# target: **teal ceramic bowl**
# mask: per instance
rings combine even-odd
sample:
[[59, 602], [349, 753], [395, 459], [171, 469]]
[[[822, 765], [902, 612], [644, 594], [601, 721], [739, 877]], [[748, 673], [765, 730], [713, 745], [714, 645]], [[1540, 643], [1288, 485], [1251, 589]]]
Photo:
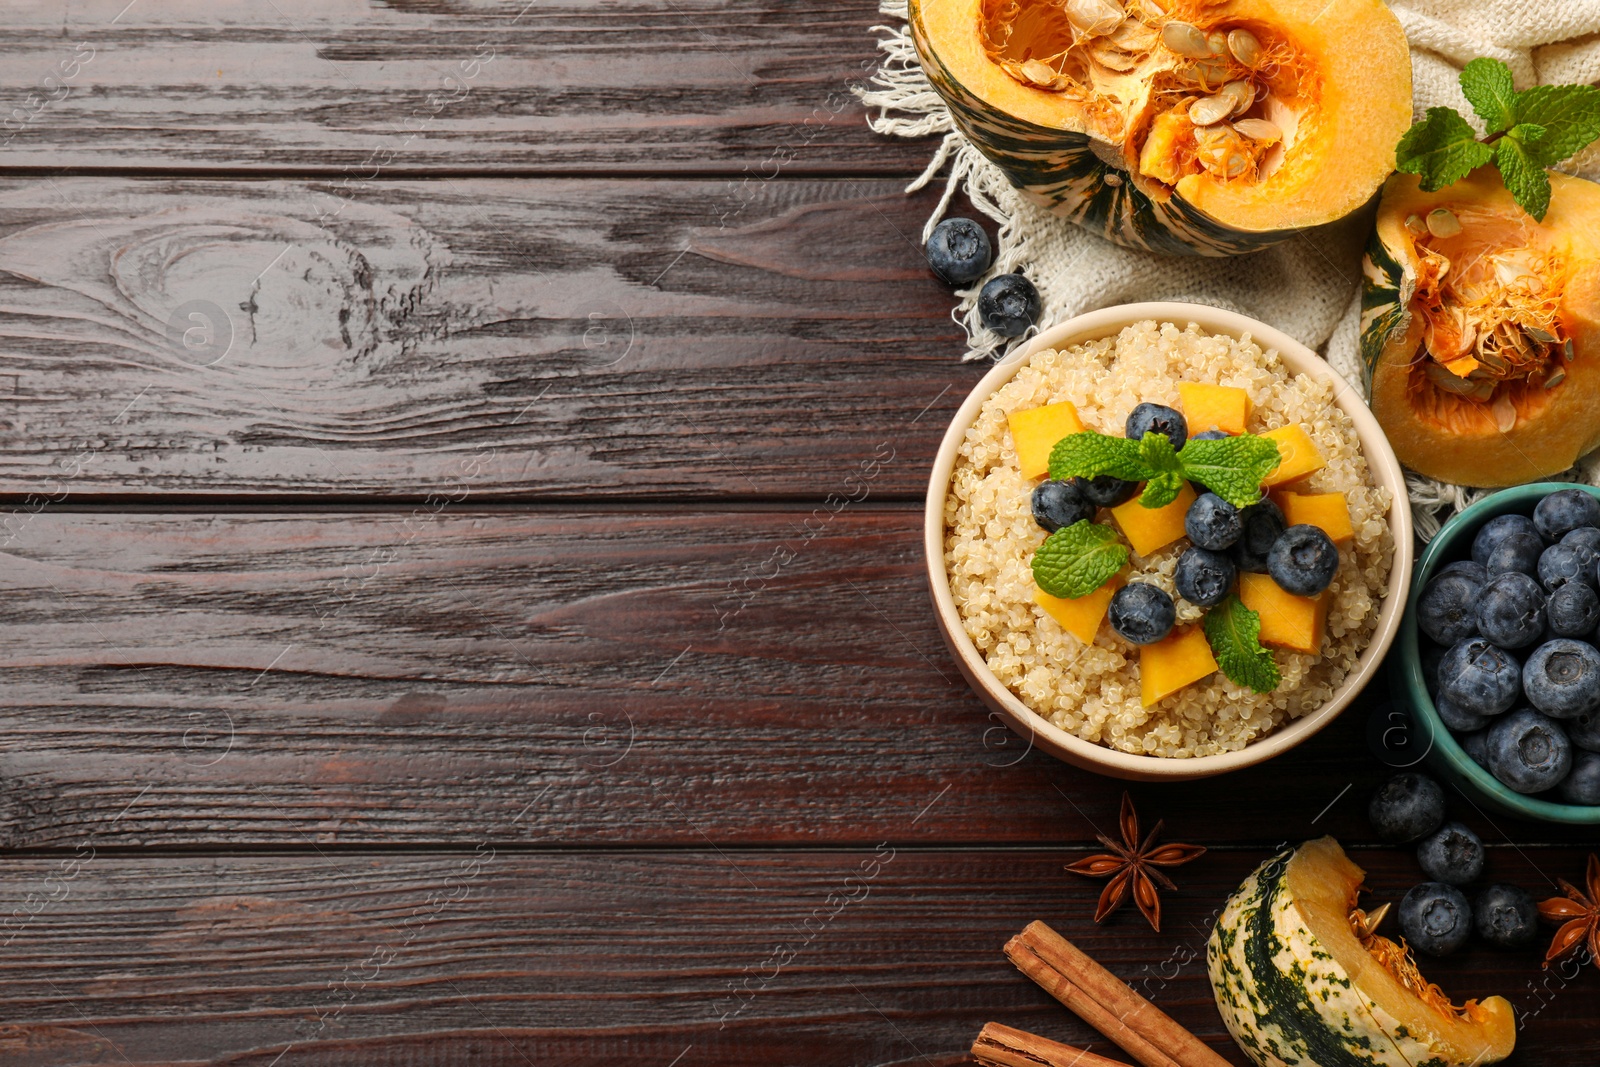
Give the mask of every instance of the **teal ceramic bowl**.
[[1580, 488], [1600, 498], [1600, 488], [1563, 482], [1539, 482], [1502, 490], [1468, 507], [1448, 521], [1423, 552], [1413, 572], [1412, 585], [1391, 662], [1391, 690], [1410, 707], [1428, 765], [1443, 778], [1459, 787], [1468, 798], [1500, 813], [1533, 820], [1580, 825], [1600, 825], [1600, 806], [1569, 805], [1522, 794], [1507, 788], [1466, 754], [1447, 727], [1441, 721], [1423, 680], [1415, 604], [1422, 588], [1446, 562], [1470, 557], [1470, 547], [1477, 530], [1489, 519], [1508, 513], [1530, 514], [1537, 501], [1560, 489]]

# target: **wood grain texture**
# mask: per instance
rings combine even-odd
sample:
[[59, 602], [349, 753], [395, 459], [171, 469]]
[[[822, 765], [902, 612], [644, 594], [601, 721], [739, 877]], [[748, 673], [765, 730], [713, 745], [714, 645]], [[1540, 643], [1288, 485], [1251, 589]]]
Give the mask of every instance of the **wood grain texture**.
[[767, 0], [626, 0], [619, 2], [502, 0], [372, 3], [361, 0], [283, 0], [219, 3], [208, 0], [89, 0], [68, 5], [9, 3], [0, 12], [0, 138], [8, 167], [319, 171], [367, 177], [434, 172], [722, 173], [770, 177], [777, 173], [916, 174], [931, 154], [932, 145], [877, 137], [850, 91], [876, 69], [876, 0], [828, 0], [799, 6]]
[[[871, 1065], [960, 1063], [981, 1026], [992, 1019], [1103, 1052], [1109, 1045], [1010, 966], [1000, 951], [1004, 940], [1035, 918], [1050, 922], [1237, 1065], [1246, 1062], [1221, 1027], [1204, 973], [1203, 948], [1213, 914], [1265, 851], [1214, 852], [1188, 867], [1167, 900], [1165, 933], [1153, 933], [1130, 909], [1097, 928], [1089, 919], [1094, 891], [1060, 871], [1077, 853], [1049, 850], [940, 852], [873, 846], [849, 852], [511, 853], [484, 848], [457, 854], [134, 857], [90, 850], [10, 862], [0, 879], [8, 942], [0, 966], [1, 1048], [8, 1064], [159, 1063], [343, 1067], [471, 1062], [492, 1065], [605, 1062], [645, 1067], [817, 1063]], [[1457, 997], [1504, 994], [1529, 1018], [1514, 1065], [1584, 1063], [1599, 978], [1591, 967], [1570, 980], [1540, 974], [1537, 951], [1497, 952], [1476, 948], [1426, 971]], [[1544, 872], [1574, 874], [1583, 858], [1574, 850], [1540, 851], [1531, 865], [1511, 849], [1491, 856], [1493, 875], [1537, 888]], [[1393, 899], [1417, 878], [1414, 860], [1396, 849], [1361, 851], [1375, 899]]]
[[0, 493], [278, 495], [556, 497], [810, 496], [840, 492], [863, 460], [890, 456], [872, 492], [920, 496], [937, 439], [981, 368], [959, 364], [961, 336], [946, 317], [953, 297], [927, 270], [915, 237], [930, 203], [886, 181], [739, 183], [447, 180], [369, 185], [356, 192], [321, 183], [50, 180], [0, 185]]

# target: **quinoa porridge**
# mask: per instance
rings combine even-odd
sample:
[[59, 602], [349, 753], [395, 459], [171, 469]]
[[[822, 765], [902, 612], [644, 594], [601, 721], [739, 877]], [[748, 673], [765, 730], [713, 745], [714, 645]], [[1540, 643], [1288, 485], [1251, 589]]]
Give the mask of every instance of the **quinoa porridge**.
[[[964, 629], [997, 678], [1028, 707], [1065, 731], [1123, 752], [1181, 758], [1230, 752], [1323, 705], [1356, 665], [1376, 626], [1395, 548], [1386, 518], [1391, 494], [1374, 485], [1353, 424], [1333, 402], [1332, 384], [1288, 372], [1274, 353], [1251, 342], [1145, 320], [1103, 340], [1040, 352], [986, 402], [959, 450], [945, 507], [945, 566]], [[1246, 389], [1251, 400], [1247, 432], [1261, 433], [1294, 423], [1302, 426], [1326, 462], [1305, 480], [1304, 492], [1345, 494], [1353, 532], [1332, 582], [1321, 653], [1274, 651], [1282, 682], [1271, 692], [1259, 694], [1218, 672], [1146, 707], [1141, 700], [1138, 649], [1104, 624], [1087, 646], [1036, 604], [1032, 557], [1046, 536], [1029, 509], [1034, 481], [1021, 475], [1007, 420], [1010, 413], [1068, 400], [1075, 404], [1085, 428], [1119, 436], [1129, 412], [1142, 401], [1176, 405], [1179, 380]], [[1175, 599], [1178, 627], [1198, 622], [1206, 612], [1176, 595], [1172, 573], [1187, 541], [1181, 538], [1147, 556], [1130, 554], [1130, 579], [1157, 585]]]

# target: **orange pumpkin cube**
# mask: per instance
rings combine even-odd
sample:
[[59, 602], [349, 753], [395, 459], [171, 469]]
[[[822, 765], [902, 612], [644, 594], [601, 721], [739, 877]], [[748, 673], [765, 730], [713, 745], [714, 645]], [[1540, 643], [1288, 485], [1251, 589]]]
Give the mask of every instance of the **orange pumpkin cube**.
[[1086, 644], [1092, 644], [1103, 621], [1114, 593], [1123, 583], [1124, 571], [1094, 591], [1077, 598], [1058, 598], [1035, 586], [1034, 600], [1064, 629]]
[[1058, 403], [1011, 413], [1007, 418], [1021, 474], [1029, 480], [1047, 475], [1050, 454], [1056, 443], [1068, 435], [1080, 432], [1085, 428], [1073, 404], [1065, 401]]
[[1174, 632], [1159, 642], [1140, 647], [1140, 679], [1142, 704], [1148, 708], [1170, 694], [1215, 672], [1218, 668], [1202, 626], [1192, 626]]
[[1281, 490], [1272, 496], [1283, 511], [1287, 525], [1313, 525], [1323, 530], [1336, 545], [1346, 545], [1352, 540], [1354, 533], [1346, 497], [1342, 492], [1307, 494]]
[[1185, 535], [1184, 519], [1188, 509], [1197, 497], [1193, 489], [1186, 481], [1172, 502], [1161, 508], [1145, 508], [1136, 497], [1111, 509], [1111, 513], [1135, 552], [1146, 557]]
[[1261, 645], [1310, 654], [1319, 653], [1323, 638], [1330, 597], [1326, 592], [1314, 598], [1299, 597], [1284, 591], [1269, 575], [1248, 572], [1239, 574], [1239, 597], [1245, 606], [1257, 612], [1260, 617], [1260, 641]]
[[1300, 479], [1322, 468], [1325, 464], [1325, 460], [1310, 437], [1300, 425], [1292, 424], [1259, 435], [1272, 440], [1278, 445], [1280, 456], [1279, 466], [1263, 480], [1263, 486], [1272, 487]]
[[1180, 382], [1177, 387], [1183, 413], [1191, 435], [1213, 429], [1234, 435], [1245, 434], [1250, 405], [1249, 393], [1244, 389], [1202, 383]]

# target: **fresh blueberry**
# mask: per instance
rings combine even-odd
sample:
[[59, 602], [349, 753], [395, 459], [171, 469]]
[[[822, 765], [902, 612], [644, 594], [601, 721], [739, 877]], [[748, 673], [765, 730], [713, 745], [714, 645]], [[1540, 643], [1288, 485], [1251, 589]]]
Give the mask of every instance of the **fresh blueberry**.
[[1078, 486], [1069, 481], [1045, 481], [1036, 487], [1031, 496], [1031, 510], [1036, 523], [1050, 533], [1095, 516], [1096, 506], [1084, 497]]
[[1268, 573], [1268, 557], [1273, 547], [1287, 528], [1282, 511], [1269, 497], [1241, 510], [1242, 533], [1230, 550], [1239, 571]]
[[1572, 488], [1551, 493], [1540, 500], [1533, 510], [1532, 521], [1538, 532], [1548, 541], [1557, 541], [1576, 528], [1600, 526], [1600, 499], [1582, 489]]
[[1338, 570], [1339, 558], [1338, 548], [1322, 529], [1307, 523], [1288, 527], [1272, 548], [1268, 556], [1268, 572], [1280, 587], [1293, 595], [1309, 597], [1319, 594], [1328, 587]]
[[934, 273], [949, 285], [965, 285], [976, 280], [987, 270], [992, 260], [991, 244], [985, 231], [976, 221], [967, 218], [953, 217], [941, 221], [935, 228], [926, 245], [927, 259]]
[[1399, 909], [1401, 931], [1411, 946], [1424, 953], [1435, 956], [1446, 956], [1460, 949], [1468, 939], [1472, 925], [1472, 911], [1466, 896], [1457, 887], [1437, 882], [1426, 882], [1414, 886], [1402, 899]]
[[1237, 574], [1235, 564], [1227, 554], [1192, 545], [1184, 551], [1177, 561], [1174, 574], [1174, 584], [1180, 596], [1200, 607], [1214, 607], [1223, 602], [1232, 590]]
[[1113, 507], [1124, 503], [1139, 492], [1139, 482], [1124, 480], [1111, 475], [1102, 475], [1091, 478], [1076, 478], [1070, 479], [1088, 501], [1098, 507]]
[[1437, 781], [1419, 773], [1408, 772], [1394, 775], [1376, 791], [1369, 802], [1368, 815], [1373, 829], [1382, 840], [1397, 844], [1412, 841], [1431, 833], [1443, 823], [1445, 815], [1445, 793]]
[[1600, 753], [1582, 750], [1575, 752], [1570, 773], [1557, 785], [1557, 792], [1566, 803], [1578, 805], [1600, 805]]
[[1590, 526], [1583, 526], [1570, 531], [1563, 536], [1560, 543], [1574, 546], [1587, 551], [1593, 561], [1600, 562], [1600, 527]]
[[997, 276], [989, 280], [980, 291], [978, 303], [979, 318], [985, 327], [1005, 337], [1020, 336], [1036, 323], [1041, 311], [1040, 297], [1034, 285], [1021, 274], [1012, 273]]
[[1519, 572], [1507, 572], [1494, 575], [1481, 591], [1476, 610], [1477, 629], [1482, 636], [1501, 648], [1512, 649], [1525, 647], [1538, 641], [1544, 634], [1546, 619], [1546, 595], [1534, 579]]
[[1600, 652], [1588, 643], [1567, 638], [1556, 638], [1541, 645], [1529, 655], [1522, 669], [1522, 686], [1527, 699], [1535, 708], [1555, 718], [1567, 719], [1600, 710]]
[[1586, 550], [1578, 546], [1559, 543], [1545, 549], [1539, 558], [1537, 566], [1537, 577], [1547, 590], [1553, 591], [1568, 583], [1590, 584], [1595, 581], [1594, 567]]
[[1136, 645], [1147, 645], [1159, 641], [1169, 634], [1176, 620], [1175, 604], [1167, 593], [1156, 586], [1140, 582], [1129, 582], [1116, 592], [1109, 604], [1108, 617], [1113, 629], [1127, 640]]
[[1579, 748], [1590, 751], [1600, 752], [1600, 713], [1584, 713], [1563, 724], [1572, 743]]
[[1436, 572], [1435, 578], [1458, 574], [1465, 575], [1481, 586], [1487, 582], [1489, 575], [1485, 567], [1470, 560], [1457, 560], [1444, 565]]
[[1478, 715], [1496, 715], [1513, 707], [1521, 691], [1521, 664], [1514, 656], [1480, 637], [1472, 637], [1456, 644], [1447, 651], [1439, 667], [1440, 694], [1464, 710]]
[[1503, 537], [1485, 559], [1485, 567], [1491, 578], [1499, 573], [1516, 572], [1532, 576], [1537, 575], [1539, 560], [1545, 548], [1544, 541], [1536, 534], [1530, 534], [1524, 531], [1512, 531]]
[[[1199, 433], [1191, 434], [1188, 439], [1192, 441], [1207, 440], [1227, 440], [1231, 435], [1219, 430], [1206, 430]], [[1191, 480], [1191, 485], [1197, 494], [1202, 494], [1209, 491], [1207, 487], [1200, 482]]]
[[1537, 907], [1531, 895], [1519, 887], [1506, 884], [1496, 884], [1486, 887], [1476, 898], [1473, 908], [1475, 927], [1481, 939], [1492, 947], [1513, 949], [1524, 947], [1532, 943], [1538, 936], [1538, 918]]
[[1433, 578], [1424, 589], [1416, 604], [1416, 617], [1419, 628], [1432, 639], [1448, 646], [1477, 633], [1476, 612], [1476, 601], [1483, 584], [1474, 582], [1470, 576], [1459, 572]]
[[1525, 533], [1534, 537], [1539, 537], [1537, 529], [1527, 515], [1509, 514], [1491, 519], [1482, 526], [1474, 537], [1470, 553], [1472, 561], [1486, 567], [1489, 555], [1508, 535]]
[[1473, 882], [1481, 875], [1485, 860], [1484, 845], [1479, 836], [1463, 824], [1452, 820], [1445, 823], [1437, 830], [1420, 841], [1417, 854], [1419, 863], [1426, 875], [1432, 880], [1458, 886]]
[[1492, 722], [1492, 717], [1467, 711], [1444, 696], [1434, 696], [1434, 707], [1441, 721], [1451, 730], [1459, 733], [1480, 730]]
[[1230, 547], [1241, 537], [1242, 521], [1239, 509], [1215, 494], [1208, 491], [1198, 496], [1188, 509], [1185, 516], [1185, 532], [1194, 546], [1219, 552]]
[[1430, 696], [1436, 694], [1438, 690], [1438, 670], [1446, 651], [1444, 647], [1428, 642], [1424, 642], [1418, 655], [1425, 686]]
[[1537, 793], [1553, 787], [1567, 775], [1572, 763], [1572, 747], [1568, 737], [1557, 722], [1530, 708], [1520, 708], [1498, 719], [1488, 730], [1487, 745], [1489, 769], [1501, 783], [1520, 793]]
[[1600, 623], [1600, 595], [1584, 582], [1570, 582], [1554, 590], [1548, 598], [1546, 606], [1547, 624], [1552, 635], [1562, 637], [1591, 637]]
[[1148, 432], [1158, 432], [1168, 437], [1175, 451], [1183, 448], [1188, 436], [1187, 422], [1181, 413], [1168, 406], [1143, 401], [1134, 408], [1125, 421], [1125, 438], [1139, 442]]
[[1474, 732], [1462, 734], [1457, 739], [1464, 752], [1478, 765], [1487, 769], [1488, 765], [1487, 746], [1487, 730], [1481, 730]]

